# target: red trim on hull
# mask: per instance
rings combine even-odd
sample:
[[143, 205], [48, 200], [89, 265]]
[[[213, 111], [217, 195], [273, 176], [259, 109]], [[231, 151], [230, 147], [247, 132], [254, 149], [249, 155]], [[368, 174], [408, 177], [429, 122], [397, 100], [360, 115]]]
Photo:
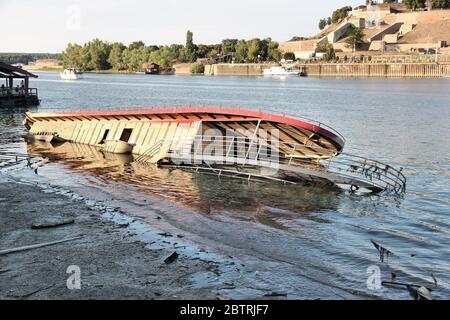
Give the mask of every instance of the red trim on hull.
[[[136, 116], [167, 114], [210, 114], [231, 115], [240, 117], [238, 120], [243, 121], [259, 120], [276, 122], [300, 127], [321, 135], [331, 140], [342, 149], [344, 146], [344, 142], [343, 137], [337, 135], [333, 132], [313, 123], [280, 115], [265, 113], [260, 111], [244, 110], [233, 108], [224, 108], [196, 106], [192, 107], [160, 108], [154, 108], [106, 111], [107, 110], [97, 111], [63, 112], [56, 112], [55, 116], [60, 115], [69, 116], [81, 116], [86, 117], [93, 116], [110, 116], [131, 115]], [[181, 119], [167, 120], [171, 122], [189, 122], [198, 121], [195, 119]], [[208, 119], [200, 119], [203, 120], [208, 121]], [[228, 120], [236, 120], [231, 118]], [[242, 117], [249, 117], [244, 119]]]

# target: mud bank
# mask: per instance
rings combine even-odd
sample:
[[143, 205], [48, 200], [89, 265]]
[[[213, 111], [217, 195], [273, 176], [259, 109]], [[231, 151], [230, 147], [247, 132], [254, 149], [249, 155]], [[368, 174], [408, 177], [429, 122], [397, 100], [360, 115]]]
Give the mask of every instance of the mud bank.
[[[106, 211], [87, 205], [83, 199], [70, 198], [64, 195], [43, 191], [35, 185], [22, 183], [0, 175], [0, 250], [80, 236], [81, 239], [26, 251], [7, 254], [0, 257], [0, 299], [215, 299], [223, 287], [232, 287], [233, 283], [211, 285], [207, 280], [203, 285], [194, 284], [191, 278], [197, 275], [208, 275], [218, 279], [219, 275], [218, 265], [204, 257], [189, 257], [182, 254], [173, 262], [166, 265], [163, 260], [176, 250], [176, 245], [168, 243], [168, 248], [153, 248], [152, 244], [141, 240], [128, 228], [129, 222], [112, 221], [104, 217]], [[81, 289], [68, 290], [67, 279], [72, 275], [66, 273], [68, 266], [79, 266], [81, 273]], [[76, 223], [45, 229], [32, 229], [32, 224], [72, 217]], [[166, 235], [160, 235], [160, 241], [165, 241]]]

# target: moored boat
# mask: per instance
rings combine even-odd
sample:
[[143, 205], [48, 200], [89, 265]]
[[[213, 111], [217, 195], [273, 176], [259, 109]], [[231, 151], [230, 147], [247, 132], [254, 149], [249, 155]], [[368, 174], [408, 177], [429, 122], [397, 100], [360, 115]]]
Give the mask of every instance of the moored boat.
[[273, 66], [275, 67], [268, 68], [263, 70], [263, 74], [266, 76], [298, 76], [302, 75], [301, 72], [297, 71], [294, 71], [289, 68], [288, 68], [281, 66]]

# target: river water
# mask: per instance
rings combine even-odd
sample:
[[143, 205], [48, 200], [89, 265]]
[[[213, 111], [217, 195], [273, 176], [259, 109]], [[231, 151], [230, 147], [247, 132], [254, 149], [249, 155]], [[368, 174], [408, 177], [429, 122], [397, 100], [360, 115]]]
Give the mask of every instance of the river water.
[[[328, 79], [304, 78], [220, 77], [120, 75], [85, 74], [84, 80], [60, 81], [58, 73], [42, 73], [31, 83], [38, 88], [42, 103], [38, 110], [64, 109], [69, 110], [110, 109], [119, 107], [189, 105], [218, 105], [274, 109], [315, 119], [331, 126], [341, 132], [347, 140], [345, 151], [382, 161], [401, 168], [407, 179], [407, 193], [403, 196], [357, 196], [336, 190], [307, 186], [284, 186], [274, 182], [260, 183], [226, 179], [175, 170], [137, 167], [129, 157], [110, 156], [105, 158], [92, 147], [66, 144], [56, 147], [39, 144], [27, 144], [19, 137], [26, 132], [22, 126], [23, 110], [0, 110], [0, 149], [45, 155], [54, 160], [40, 171], [54, 184], [107, 191], [113, 197], [132, 203], [141, 198], [142, 216], [155, 209], [175, 228], [182, 230], [193, 240], [224, 254], [241, 256], [254, 264], [252, 278], [262, 286], [271, 286], [288, 293], [290, 298], [362, 298], [369, 297], [410, 299], [407, 291], [383, 287], [368, 287], [367, 282], [373, 270], [380, 270], [380, 281], [391, 281], [393, 272], [397, 282], [424, 285], [432, 289], [435, 298], [450, 298], [450, 79]], [[382, 262], [372, 240], [393, 253]], [[237, 291], [229, 295], [239, 298], [254, 298], [258, 296], [254, 291]]]

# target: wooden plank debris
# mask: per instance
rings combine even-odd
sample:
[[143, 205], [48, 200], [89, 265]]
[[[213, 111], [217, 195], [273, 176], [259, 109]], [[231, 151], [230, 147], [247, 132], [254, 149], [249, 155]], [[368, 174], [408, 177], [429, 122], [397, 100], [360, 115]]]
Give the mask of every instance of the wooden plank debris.
[[61, 243], [77, 240], [82, 238], [82, 236], [78, 236], [76, 237], [68, 238], [60, 240], [50, 242], [46, 242], [37, 244], [19, 247], [15, 248], [11, 248], [2, 250], [0, 250], [0, 256], [23, 251], [39, 248], [47, 246], [55, 245]]

